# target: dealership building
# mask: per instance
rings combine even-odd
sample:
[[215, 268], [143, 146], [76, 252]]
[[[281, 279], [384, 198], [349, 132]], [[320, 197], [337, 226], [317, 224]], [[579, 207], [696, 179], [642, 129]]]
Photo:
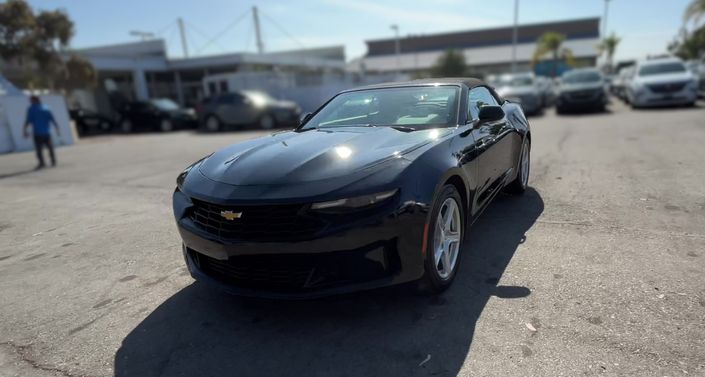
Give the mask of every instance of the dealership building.
[[99, 85], [96, 95], [96, 102], [106, 102], [108, 93], [120, 93], [128, 99], [144, 99], [160, 97], [168, 97], [186, 105], [193, 105], [204, 96], [203, 79], [209, 76], [227, 73], [265, 71], [280, 73], [294, 73], [298, 81], [291, 84], [310, 85], [325, 75], [343, 74], [345, 66], [344, 46], [336, 46], [285, 51], [258, 53], [242, 52], [193, 57], [173, 58], [168, 56], [164, 40], [155, 39], [143, 41], [88, 48], [76, 49], [71, 52], [90, 60], [97, 72]]
[[[425, 35], [415, 35], [399, 38], [399, 53], [397, 57], [396, 48], [397, 38], [380, 39], [367, 41], [367, 54], [359, 62], [358, 69], [368, 72], [384, 72], [421, 73], [430, 69], [444, 52], [451, 49], [462, 52], [468, 65], [475, 74], [492, 74], [510, 72], [512, 63], [513, 26], [502, 27]], [[544, 32], [556, 32], [566, 36], [563, 47], [571, 49], [577, 66], [594, 66], [599, 54], [597, 48], [600, 38], [599, 26], [600, 17], [553, 22], [519, 25], [517, 29], [517, 44], [516, 48], [517, 68], [521, 71], [529, 71], [537, 41]], [[540, 71], [543, 65], [539, 64], [536, 68]]]

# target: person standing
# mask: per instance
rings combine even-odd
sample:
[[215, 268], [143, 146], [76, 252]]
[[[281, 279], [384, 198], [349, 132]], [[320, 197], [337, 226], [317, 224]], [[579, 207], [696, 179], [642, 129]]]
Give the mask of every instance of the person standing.
[[31, 104], [28, 109], [24, 129], [24, 134], [25, 138], [29, 137], [28, 129], [30, 124], [32, 125], [34, 143], [39, 164], [36, 168], [37, 170], [45, 167], [43, 155], [43, 149], [45, 145], [49, 151], [52, 166], [56, 166], [56, 160], [50, 134], [50, 126], [52, 122], [55, 127], [57, 135], [60, 135], [59, 128], [51, 112], [46, 106], [42, 105], [38, 96], [31, 96], [30, 99]]

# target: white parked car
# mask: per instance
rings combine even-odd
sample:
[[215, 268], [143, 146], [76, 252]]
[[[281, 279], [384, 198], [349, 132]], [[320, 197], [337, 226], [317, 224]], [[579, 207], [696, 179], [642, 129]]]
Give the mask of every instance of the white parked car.
[[628, 102], [634, 107], [640, 107], [666, 105], [694, 105], [697, 99], [698, 81], [694, 74], [687, 69], [683, 61], [677, 58], [660, 58], [658, 59], [646, 60], [637, 62], [633, 76], [629, 82], [626, 92]]
[[522, 73], [518, 74], [506, 74], [501, 76], [497, 82], [496, 88], [497, 93], [503, 97], [513, 102], [519, 103], [526, 114], [533, 114], [540, 113], [543, 109], [543, 97], [535, 77], [532, 73]]

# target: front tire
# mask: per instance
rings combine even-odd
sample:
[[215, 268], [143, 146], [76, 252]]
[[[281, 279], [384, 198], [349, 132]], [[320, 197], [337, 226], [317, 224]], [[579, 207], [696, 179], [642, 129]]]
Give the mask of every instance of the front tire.
[[454, 185], [445, 185], [433, 204], [428, 227], [428, 233], [424, 264], [425, 273], [420, 283], [422, 289], [436, 293], [440, 293], [450, 286], [457, 273], [461, 254], [465, 225], [464, 209], [460, 195]]
[[527, 190], [530, 171], [530, 141], [525, 136], [522, 146], [518, 163], [518, 169], [517, 176], [507, 187], [507, 191], [513, 194], [522, 194]]

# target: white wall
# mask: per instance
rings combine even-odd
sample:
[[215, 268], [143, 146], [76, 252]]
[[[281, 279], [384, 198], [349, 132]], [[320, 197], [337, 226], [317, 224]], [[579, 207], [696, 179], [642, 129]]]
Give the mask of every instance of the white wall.
[[[0, 153], [14, 152], [30, 150], [34, 148], [32, 137], [24, 138], [23, 133], [23, 129], [26, 118], [27, 109], [30, 104], [28, 95], [6, 95], [0, 97]], [[40, 95], [42, 103], [48, 107], [52, 112], [61, 132], [61, 137], [57, 136], [52, 125], [52, 139], [55, 146], [68, 145], [73, 144], [74, 140], [70, 125], [70, 119], [64, 98], [58, 95]]]

